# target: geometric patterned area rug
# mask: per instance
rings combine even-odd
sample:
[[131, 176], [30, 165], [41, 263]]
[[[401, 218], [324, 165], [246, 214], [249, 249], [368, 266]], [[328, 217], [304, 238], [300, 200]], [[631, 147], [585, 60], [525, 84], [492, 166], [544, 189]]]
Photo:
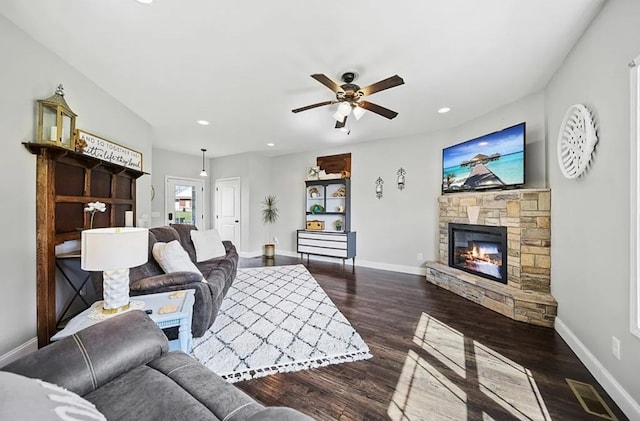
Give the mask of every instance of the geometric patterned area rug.
[[213, 325], [201, 338], [194, 338], [192, 355], [213, 371], [232, 383], [282, 372], [296, 371], [371, 358], [368, 347], [304, 266], [298, 265], [238, 269], [237, 276], [222, 304], [220, 311]]

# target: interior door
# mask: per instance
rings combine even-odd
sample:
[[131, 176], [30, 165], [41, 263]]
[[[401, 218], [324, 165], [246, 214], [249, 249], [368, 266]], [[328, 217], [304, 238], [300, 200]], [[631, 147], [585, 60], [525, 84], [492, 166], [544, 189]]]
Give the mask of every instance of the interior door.
[[220, 179], [215, 181], [215, 220], [216, 228], [223, 240], [228, 240], [238, 247], [240, 244], [240, 178], [231, 178], [229, 179]]
[[200, 230], [206, 229], [205, 218], [204, 181], [199, 179], [191, 179], [168, 176], [166, 177], [165, 200], [165, 220], [167, 224], [174, 223], [181, 223], [194, 225]]

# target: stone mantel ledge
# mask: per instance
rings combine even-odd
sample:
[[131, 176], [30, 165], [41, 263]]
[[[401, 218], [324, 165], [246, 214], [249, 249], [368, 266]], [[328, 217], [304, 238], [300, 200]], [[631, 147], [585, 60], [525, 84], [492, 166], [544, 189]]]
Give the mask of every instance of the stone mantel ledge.
[[557, 313], [557, 302], [550, 293], [523, 290], [479, 277], [434, 261], [426, 263], [427, 273], [426, 278], [431, 283], [455, 293], [481, 305], [515, 320], [546, 327], [553, 327]]

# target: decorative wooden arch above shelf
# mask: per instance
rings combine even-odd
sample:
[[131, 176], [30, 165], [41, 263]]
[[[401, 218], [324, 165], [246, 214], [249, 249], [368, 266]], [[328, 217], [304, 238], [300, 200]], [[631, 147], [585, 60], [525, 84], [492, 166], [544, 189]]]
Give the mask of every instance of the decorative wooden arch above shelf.
[[24, 146], [37, 157], [36, 196], [37, 300], [37, 334], [39, 347], [45, 346], [56, 331], [56, 291], [55, 246], [66, 241], [79, 240], [81, 231], [90, 228], [90, 216], [84, 209], [87, 203], [98, 201], [105, 203], [108, 209], [103, 213], [95, 213], [93, 228], [103, 227], [124, 226], [125, 218], [125, 211], [133, 211], [135, 222], [136, 200], [136, 179], [147, 173], [104, 161], [52, 144], [24, 142]]

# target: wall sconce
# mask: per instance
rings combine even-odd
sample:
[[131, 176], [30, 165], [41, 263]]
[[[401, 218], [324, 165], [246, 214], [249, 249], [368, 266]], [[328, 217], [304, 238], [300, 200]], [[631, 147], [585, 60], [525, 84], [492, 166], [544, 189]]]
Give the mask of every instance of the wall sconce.
[[206, 177], [208, 176], [206, 171], [205, 168], [205, 152], [208, 150], [204, 149], [201, 149], [202, 153], [202, 170], [200, 174], [201, 177]]
[[397, 172], [397, 185], [398, 189], [402, 191], [405, 187], [405, 177], [406, 171], [401, 167]]
[[376, 186], [375, 188], [376, 194], [376, 196], [379, 200], [383, 195], [383, 186], [384, 182], [382, 178], [380, 177], [379, 176], [375, 182]]

